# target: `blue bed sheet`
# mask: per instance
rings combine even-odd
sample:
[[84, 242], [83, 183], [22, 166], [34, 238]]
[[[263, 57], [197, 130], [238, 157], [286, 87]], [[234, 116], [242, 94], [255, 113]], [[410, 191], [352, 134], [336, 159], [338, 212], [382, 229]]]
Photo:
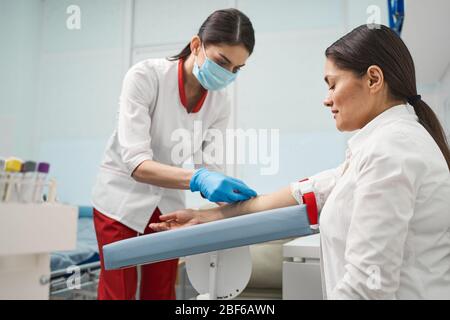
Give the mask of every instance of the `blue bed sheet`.
[[51, 254], [51, 271], [65, 269], [70, 266], [84, 264], [99, 261], [98, 247], [92, 217], [80, 215], [78, 220], [77, 237], [77, 245], [76, 250], [55, 252]]

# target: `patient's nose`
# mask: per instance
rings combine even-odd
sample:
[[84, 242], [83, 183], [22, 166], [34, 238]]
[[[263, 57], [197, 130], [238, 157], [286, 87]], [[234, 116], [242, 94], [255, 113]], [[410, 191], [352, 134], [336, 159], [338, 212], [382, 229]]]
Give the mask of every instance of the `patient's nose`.
[[324, 99], [323, 103], [325, 107], [332, 107], [333, 103], [333, 102], [330, 96], [329, 95]]

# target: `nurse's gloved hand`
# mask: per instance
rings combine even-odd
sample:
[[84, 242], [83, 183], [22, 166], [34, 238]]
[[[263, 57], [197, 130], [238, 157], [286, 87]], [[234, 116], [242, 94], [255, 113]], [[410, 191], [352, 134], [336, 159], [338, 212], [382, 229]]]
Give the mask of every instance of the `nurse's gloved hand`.
[[205, 198], [212, 202], [225, 202], [230, 203], [247, 200], [258, 195], [253, 189], [251, 189], [241, 180], [202, 168], [196, 171], [193, 175], [190, 182], [190, 190], [193, 192], [200, 191]]

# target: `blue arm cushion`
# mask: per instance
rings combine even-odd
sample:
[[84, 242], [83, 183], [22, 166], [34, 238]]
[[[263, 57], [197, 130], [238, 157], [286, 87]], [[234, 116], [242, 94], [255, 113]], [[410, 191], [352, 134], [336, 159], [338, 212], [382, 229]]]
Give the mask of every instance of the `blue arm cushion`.
[[310, 228], [305, 206], [301, 205], [265, 211], [192, 226], [128, 239], [103, 246], [104, 265], [106, 270], [112, 270], [131, 266], [156, 262], [186, 256], [258, 243], [292, 237], [305, 236], [314, 233]]

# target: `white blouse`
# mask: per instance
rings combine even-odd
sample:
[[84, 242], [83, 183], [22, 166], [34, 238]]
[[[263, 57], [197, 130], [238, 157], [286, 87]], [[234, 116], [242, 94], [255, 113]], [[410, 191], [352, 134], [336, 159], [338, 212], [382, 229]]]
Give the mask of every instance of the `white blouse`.
[[325, 298], [332, 299], [450, 299], [450, 173], [443, 155], [434, 140], [419, 122], [413, 108], [408, 105], [399, 105], [389, 109], [371, 121], [349, 140], [345, 162], [336, 169], [323, 172], [310, 178], [320, 213], [321, 251], [322, 255], [321, 264]]

